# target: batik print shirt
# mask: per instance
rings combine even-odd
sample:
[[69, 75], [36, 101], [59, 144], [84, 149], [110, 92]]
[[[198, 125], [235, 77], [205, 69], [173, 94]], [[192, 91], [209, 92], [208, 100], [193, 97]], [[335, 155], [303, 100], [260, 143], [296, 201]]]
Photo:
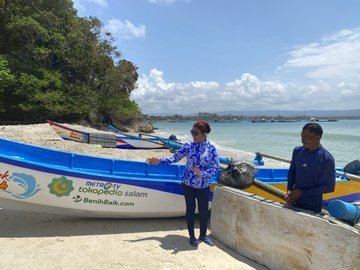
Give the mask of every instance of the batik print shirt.
[[[160, 160], [160, 164], [164, 164], [166, 165], [180, 161], [182, 158], [186, 157], [187, 161], [182, 179], [182, 182], [186, 185], [195, 188], [206, 188], [210, 186], [210, 177], [214, 175], [218, 171], [219, 167], [219, 157], [215, 147], [207, 139], [204, 142], [200, 144], [196, 142], [188, 142], [183, 145], [173, 156], [167, 158], [163, 158]], [[200, 171], [200, 176], [197, 176], [194, 171], [194, 167], [197, 167]]]

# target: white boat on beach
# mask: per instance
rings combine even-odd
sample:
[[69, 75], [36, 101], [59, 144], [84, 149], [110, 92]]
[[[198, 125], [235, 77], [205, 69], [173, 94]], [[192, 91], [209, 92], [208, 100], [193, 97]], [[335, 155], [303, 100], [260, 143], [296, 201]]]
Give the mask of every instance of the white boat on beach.
[[158, 138], [152, 138], [144, 139], [138, 136], [124, 135], [116, 135], [113, 133], [108, 133], [90, 132], [76, 129], [57, 123], [53, 121], [48, 121], [49, 124], [59, 136], [65, 140], [69, 140], [78, 142], [83, 143], [98, 144], [103, 147], [123, 149], [168, 149], [165, 143]]

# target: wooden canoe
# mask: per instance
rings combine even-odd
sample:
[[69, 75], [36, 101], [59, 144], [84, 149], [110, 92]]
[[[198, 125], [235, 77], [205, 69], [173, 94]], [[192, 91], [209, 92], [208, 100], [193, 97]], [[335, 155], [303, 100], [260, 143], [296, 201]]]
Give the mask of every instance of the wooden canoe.
[[156, 138], [150, 138], [145, 140], [138, 136], [134, 136], [116, 135], [113, 133], [103, 133], [89, 132], [76, 129], [48, 120], [49, 124], [60, 137], [66, 140], [70, 140], [83, 143], [99, 144], [103, 147], [115, 148], [126, 149], [166, 149], [168, 148], [160, 139]]

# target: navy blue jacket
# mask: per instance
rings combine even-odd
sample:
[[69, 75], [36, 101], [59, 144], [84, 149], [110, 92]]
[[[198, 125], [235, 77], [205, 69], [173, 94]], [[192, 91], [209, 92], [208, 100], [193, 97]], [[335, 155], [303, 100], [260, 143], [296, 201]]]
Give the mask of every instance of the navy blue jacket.
[[332, 192], [334, 191], [336, 179], [335, 172], [335, 161], [333, 157], [326, 149], [321, 146], [317, 149], [313, 151], [306, 150], [302, 145], [294, 149], [290, 167], [288, 174], [288, 184], [287, 186], [288, 190], [293, 190], [297, 189], [301, 190], [302, 195], [293, 205], [309, 210], [311, 210], [317, 213], [321, 212], [323, 199], [321, 194]]

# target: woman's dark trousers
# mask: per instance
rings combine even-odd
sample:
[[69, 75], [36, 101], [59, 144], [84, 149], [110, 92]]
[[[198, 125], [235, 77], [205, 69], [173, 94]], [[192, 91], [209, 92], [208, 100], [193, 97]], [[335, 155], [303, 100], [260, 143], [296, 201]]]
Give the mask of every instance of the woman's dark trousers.
[[185, 199], [186, 207], [186, 218], [189, 235], [191, 237], [195, 237], [194, 232], [195, 213], [196, 205], [196, 198], [198, 203], [199, 218], [200, 228], [200, 237], [206, 236], [207, 227], [208, 221], [208, 213], [209, 199], [210, 187], [201, 189], [193, 188], [183, 184], [184, 195]]

